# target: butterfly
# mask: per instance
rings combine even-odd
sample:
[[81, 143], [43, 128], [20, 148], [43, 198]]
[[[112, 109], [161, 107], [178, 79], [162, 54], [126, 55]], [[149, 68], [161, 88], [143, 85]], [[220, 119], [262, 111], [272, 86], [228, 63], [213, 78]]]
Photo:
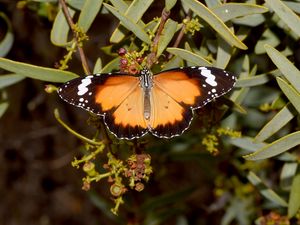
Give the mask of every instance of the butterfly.
[[102, 116], [105, 124], [111, 133], [115, 135], [117, 138], [130, 140], [144, 136], [149, 132], [155, 136], [161, 138], [170, 138], [181, 135], [190, 125], [193, 118], [193, 111], [202, 107], [213, 100], [229, 92], [233, 87], [236, 81], [236, 76], [231, 73], [215, 67], [202, 67], [195, 66], [191, 67], [184, 67], [167, 70], [153, 75], [151, 71], [146, 68], [142, 70], [138, 76], [119, 73], [113, 73], [89, 75], [83, 78], [77, 78], [67, 82], [58, 89], [58, 94], [64, 101], [98, 115]]

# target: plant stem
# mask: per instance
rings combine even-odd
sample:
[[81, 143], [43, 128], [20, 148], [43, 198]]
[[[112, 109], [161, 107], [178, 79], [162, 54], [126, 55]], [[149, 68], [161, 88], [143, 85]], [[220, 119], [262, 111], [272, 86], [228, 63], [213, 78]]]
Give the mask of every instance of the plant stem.
[[79, 43], [77, 34], [75, 30], [75, 25], [67, 7], [65, 0], [59, 0], [60, 5], [62, 6], [63, 12], [72, 31], [74, 36], [75, 41], [77, 45], [77, 46], [80, 56], [82, 64], [85, 74], [91, 74], [91, 72], [89, 68], [85, 54], [82, 47], [81, 47]]
[[[178, 47], [184, 35], [185, 30], [186, 26], [187, 25], [183, 24], [181, 29], [177, 37], [173, 46], [174, 47]], [[185, 19], [188, 21], [191, 19], [192, 12], [193, 11], [189, 10], [187, 15]], [[171, 53], [168, 55], [168, 59], [171, 59], [173, 55]]]
[[157, 32], [152, 44], [152, 49], [151, 53], [147, 56], [147, 64], [148, 68], [151, 68], [153, 64], [157, 61], [156, 55], [158, 46], [159, 38], [160, 40], [161, 34], [162, 32], [166, 22], [170, 15], [170, 11], [168, 11], [164, 8], [162, 12], [162, 14], [160, 24]]

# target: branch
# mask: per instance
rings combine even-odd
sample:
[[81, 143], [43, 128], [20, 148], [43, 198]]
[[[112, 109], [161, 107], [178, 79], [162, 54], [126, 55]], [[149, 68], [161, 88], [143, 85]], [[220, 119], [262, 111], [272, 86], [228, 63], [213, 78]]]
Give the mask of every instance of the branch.
[[85, 54], [82, 48], [79, 43], [78, 39], [78, 35], [75, 29], [75, 25], [71, 16], [68, 10], [65, 0], [59, 0], [60, 5], [62, 6], [63, 12], [71, 29], [73, 33], [76, 44], [79, 52], [82, 64], [85, 74], [91, 74], [91, 72], [89, 68]]
[[164, 8], [162, 12], [162, 14], [160, 24], [157, 32], [152, 44], [152, 49], [151, 53], [147, 56], [147, 64], [148, 68], [151, 68], [152, 66], [157, 60], [156, 56], [158, 45], [159, 40], [164, 27], [166, 22], [170, 15], [170, 11], [168, 11]]
[[[174, 47], [176, 47], [176, 49], [179, 45], [184, 35], [186, 26], [187, 25], [183, 24], [181, 29], [177, 37], [173, 46]], [[185, 19], [186, 21], [190, 21], [192, 14], [192, 12], [193, 11], [189, 10], [187, 15]], [[168, 56], [169, 61], [172, 57], [174, 55], [170, 53]]]

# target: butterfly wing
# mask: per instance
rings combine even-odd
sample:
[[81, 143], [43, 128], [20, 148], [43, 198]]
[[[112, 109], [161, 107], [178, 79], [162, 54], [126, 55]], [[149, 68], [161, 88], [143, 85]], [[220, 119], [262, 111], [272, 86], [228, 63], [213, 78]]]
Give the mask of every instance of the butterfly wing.
[[84, 78], [77, 78], [62, 85], [58, 90], [58, 94], [62, 99], [71, 104], [96, 114], [104, 117], [104, 121], [109, 130], [118, 138], [130, 139], [144, 135], [147, 131], [147, 126], [143, 117], [143, 94], [142, 90], [139, 86], [139, 78], [134, 76], [122, 75], [98, 74], [100, 75], [91, 75]]
[[212, 100], [225, 94], [232, 89], [237, 78], [232, 74], [224, 70], [213, 67], [185, 67], [187, 68], [174, 69], [162, 72], [153, 76], [152, 105], [152, 118], [150, 123], [151, 131], [155, 136], [168, 138], [182, 134], [189, 126], [193, 116], [193, 110], [202, 107]]

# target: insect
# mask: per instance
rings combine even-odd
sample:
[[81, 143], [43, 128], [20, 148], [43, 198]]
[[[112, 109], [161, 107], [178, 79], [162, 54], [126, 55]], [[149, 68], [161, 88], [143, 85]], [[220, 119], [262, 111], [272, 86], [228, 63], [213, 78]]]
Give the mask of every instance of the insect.
[[77, 78], [67, 82], [58, 89], [58, 94], [62, 99], [71, 104], [103, 117], [105, 123], [110, 132], [120, 139], [125, 139], [129, 140], [142, 137], [149, 132], [155, 136], [161, 138], [170, 138], [181, 135], [190, 125], [193, 118], [193, 111], [205, 105], [213, 100], [229, 92], [233, 87], [236, 81], [236, 76], [231, 73], [215, 67], [194, 67], [185, 67], [167, 70], [153, 75], [149, 69], [142, 69], [139, 76], [118, 73], [98, 74], [90, 75], [83, 78]]

